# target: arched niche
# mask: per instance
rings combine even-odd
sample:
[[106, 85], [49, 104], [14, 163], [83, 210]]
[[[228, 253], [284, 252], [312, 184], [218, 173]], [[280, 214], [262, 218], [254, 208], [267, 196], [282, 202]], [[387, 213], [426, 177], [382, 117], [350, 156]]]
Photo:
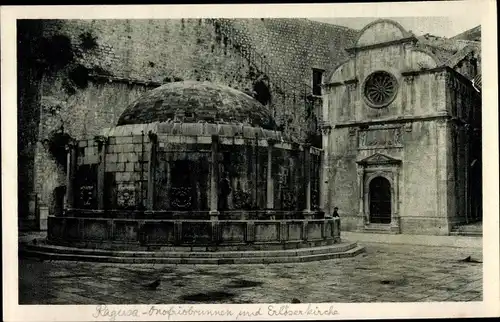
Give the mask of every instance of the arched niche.
[[416, 70], [429, 69], [435, 68], [439, 66], [439, 60], [433, 53], [428, 50], [418, 48], [414, 49], [410, 52], [410, 59], [408, 67], [412, 70]]
[[413, 35], [408, 32], [398, 23], [394, 21], [386, 19], [381, 19], [373, 22], [364, 27], [361, 31], [356, 43], [356, 47], [362, 47], [382, 43], [393, 41], [410, 37]]
[[355, 60], [351, 59], [338, 66], [328, 79], [329, 84], [330, 83], [334, 83], [341, 82], [355, 78], [355, 66], [354, 61]]

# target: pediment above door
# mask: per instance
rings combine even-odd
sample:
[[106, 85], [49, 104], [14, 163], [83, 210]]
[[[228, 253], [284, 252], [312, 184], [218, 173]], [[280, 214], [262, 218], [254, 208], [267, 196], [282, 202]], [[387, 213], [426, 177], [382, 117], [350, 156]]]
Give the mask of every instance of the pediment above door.
[[368, 157], [358, 161], [355, 161], [360, 165], [365, 165], [363, 166], [370, 165], [391, 164], [400, 164], [401, 162], [402, 161], [380, 153], [376, 153]]

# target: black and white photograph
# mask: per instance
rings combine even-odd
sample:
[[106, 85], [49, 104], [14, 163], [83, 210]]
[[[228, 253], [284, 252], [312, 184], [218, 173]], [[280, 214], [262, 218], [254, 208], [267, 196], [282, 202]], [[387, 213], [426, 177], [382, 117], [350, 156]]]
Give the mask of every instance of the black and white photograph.
[[[9, 300], [20, 308], [88, 306], [83, 319], [99, 321], [141, 319], [258, 319], [308, 316], [317, 319], [342, 319], [342, 304], [445, 302], [483, 305], [487, 302], [486, 288], [499, 282], [487, 282], [485, 260], [498, 261], [498, 247], [490, 255], [483, 246], [488, 224], [498, 224], [498, 194], [487, 200], [487, 185], [499, 171], [486, 169], [486, 151], [498, 155], [498, 144], [488, 144], [486, 119], [497, 113], [495, 83], [482, 87], [483, 74], [496, 72], [494, 57], [483, 48], [484, 29], [496, 25], [496, 20], [486, 20], [484, 12], [496, 7], [494, 1], [456, 1], [458, 15], [445, 12], [413, 15], [409, 6], [404, 15], [374, 10], [372, 14], [337, 16], [334, 9], [312, 16], [297, 10], [285, 17], [277, 10], [253, 16], [227, 15], [214, 9], [197, 14], [165, 5], [157, 9], [173, 16], [159, 17], [150, 10], [142, 15], [106, 18], [114, 6], [99, 14], [66, 6], [69, 15], [60, 10], [36, 16], [19, 9], [9, 21], [14, 37], [12, 76], [2, 78], [2, 95], [9, 90], [13, 105], [2, 103], [2, 116], [7, 108], [12, 110], [12, 142], [2, 143], [2, 155], [11, 154], [18, 169], [8, 170], [2, 156], [2, 172], [10, 173], [16, 185], [2, 186], [3, 201], [11, 194], [10, 226], [3, 225], [4, 250], [8, 244], [16, 267], [8, 282], [14, 287]], [[476, 309], [475, 314], [498, 314], [498, 306]], [[498, 243], [498, 226], [494, 232], [489, 240]], [[476, 11], [460, 9], [467, 5]], [[2, 54], [2, 69], [7, 65]]]

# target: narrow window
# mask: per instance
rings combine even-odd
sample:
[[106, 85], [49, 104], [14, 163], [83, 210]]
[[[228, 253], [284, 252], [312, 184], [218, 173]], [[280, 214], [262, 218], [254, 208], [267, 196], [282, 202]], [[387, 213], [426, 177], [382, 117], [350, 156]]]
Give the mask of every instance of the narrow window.
[[318, 69], [313, 69], [313, 95], [316, 96], [320, 96], [322, 95], [321, 86], [324, 70]]

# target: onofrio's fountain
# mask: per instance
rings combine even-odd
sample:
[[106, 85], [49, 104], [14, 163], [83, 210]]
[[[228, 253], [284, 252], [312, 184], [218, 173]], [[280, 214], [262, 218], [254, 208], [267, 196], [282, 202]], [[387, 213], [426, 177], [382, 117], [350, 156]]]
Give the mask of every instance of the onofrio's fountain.
[[124, 111], [115, 127], [102, 130], [101, 135], [91, 139], [80, 140], [68, 146], [67, 187], [64, 213], [48, 217], [48, 236], [47, 241], [26, 247], [25, 251], [56, 258], [118, 262], [202, 263], [260, 263], [305, 261], [355, 255], [363, 250], [354, 243], [340, 242], [339, 218], [327, 218], [317, 205], [320, 192], [319, 175], [321, 150], [293, 141], [275, 128], [273, 119], [264, 106], [246, 94], [231, 88], [206, 82], [174, 82], [147, 92]]

